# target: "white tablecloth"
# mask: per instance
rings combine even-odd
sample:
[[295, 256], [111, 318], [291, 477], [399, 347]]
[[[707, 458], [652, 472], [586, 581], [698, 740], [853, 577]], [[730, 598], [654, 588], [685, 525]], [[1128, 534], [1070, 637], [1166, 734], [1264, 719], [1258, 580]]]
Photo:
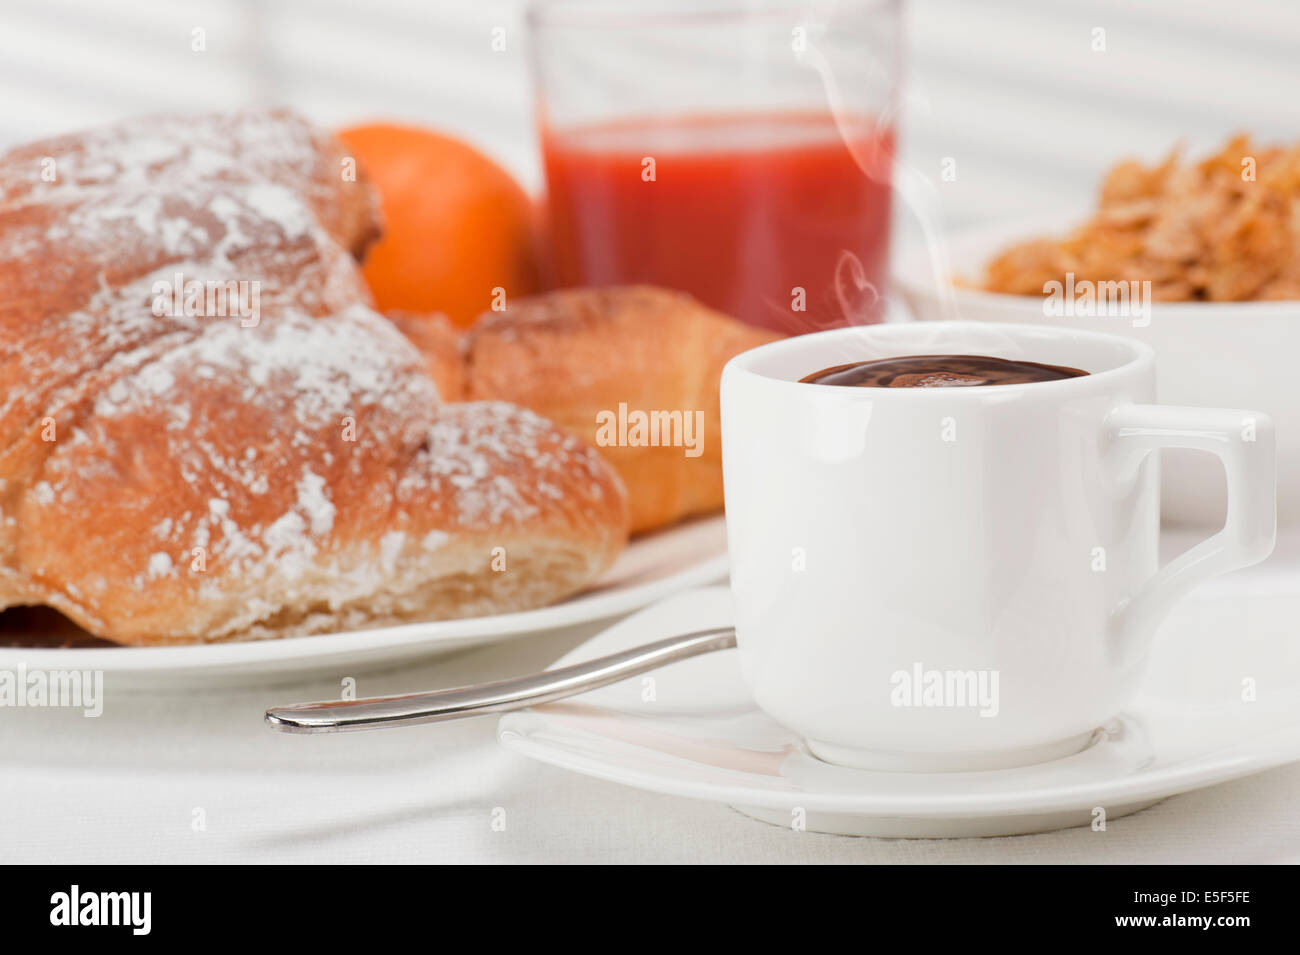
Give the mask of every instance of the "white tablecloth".
[[[860, 839], [791, 831], [750, 820], [724, 806], [651, 794], [565, 772], [505, 751], [495, 743], [496, 718], [357, 734], [311, 737], [278, 735], [264, 727], [261, 716], [268, 705], [339, 696], [339, 684], [317, 682], [253, 690], [109, 697], [103, 716], [89, 720], [73, 709], [0, 709], [0, 862], [92, 863], [159, 862], [542, 862], [1237, 863], [1300, 863], [1300, 763], [1171, 799], [1134, 816], [1111, 821], [1105, 833], [1082, 829], [1011, 838], [925, 841]], [[357, 676], [360, 695], [418, 690], [510, 676], [544, 667], [597, 630], [592, 627], [468, 651], [421, 667]], [[1292, 574], [1300, 541], [1288, 541], [1265, 571]]]

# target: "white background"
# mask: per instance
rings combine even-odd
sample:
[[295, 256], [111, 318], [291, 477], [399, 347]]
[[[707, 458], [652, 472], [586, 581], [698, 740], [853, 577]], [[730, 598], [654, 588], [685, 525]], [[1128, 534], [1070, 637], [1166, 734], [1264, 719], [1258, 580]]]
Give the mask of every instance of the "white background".
[[[906, 3], [907, 63], [902, 160], [933, 177], [944, 157], [957, 159], [957, 180], [941, 185], [947, 220], [952, 224], [1028, 211], [1090, 193], [1101, 171], [1126, 154], [1159, 155], [1179, 139], [1209, 144], [1242, 129], [1268, 140], [1295, 140], [1300, 89], [1300, 3], [1284, 0], [911, 0]], [[65, 0], [4, 0], [0, 14], [0, 143], [19, 141], [144, 111], [230, 109], [254, 103], [293, 103], [324, 123], [339, 124], [386, 117], [429, 123], [472, 139], [534, 187], [540, 180], [533, 141], [520, 0]], [[191, 51], [191, 32], [204, 28], [207, 52]], [[506, 51], [491, 50], [492, 29], [506, 29]], [[1105, 29], [1106, 52], [1092, 52], [1095, 28]]]

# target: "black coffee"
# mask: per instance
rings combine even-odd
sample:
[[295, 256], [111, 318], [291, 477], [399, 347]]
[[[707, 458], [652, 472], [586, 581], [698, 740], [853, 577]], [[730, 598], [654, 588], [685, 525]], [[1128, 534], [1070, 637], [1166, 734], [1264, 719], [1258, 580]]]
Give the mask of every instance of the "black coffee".
[[920, 355], [856, 362], [827, 368], [802, 378], [801, 382], [845, 386], [901, 388], [969, 387], [1044, 382], [1088, 375], [1086, 371], [1070, 367], [974, 355]]

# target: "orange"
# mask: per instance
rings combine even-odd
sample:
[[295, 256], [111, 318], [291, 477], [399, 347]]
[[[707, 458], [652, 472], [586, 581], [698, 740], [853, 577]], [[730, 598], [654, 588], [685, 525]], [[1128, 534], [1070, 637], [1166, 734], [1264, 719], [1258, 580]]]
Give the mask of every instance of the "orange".
[[463, 141], [425, 129], [389, 124], [375, 124], [346, 129], [339, 135], [379, 194], [385, 221], [383, 238], [370, 249], [362, 267], [379, 309], [444, 313], [459, 325], [466, 325], [504, 295], [506, 300], [538, 291], [538, 258], [532, 201], [514, 179], [494, 162]]

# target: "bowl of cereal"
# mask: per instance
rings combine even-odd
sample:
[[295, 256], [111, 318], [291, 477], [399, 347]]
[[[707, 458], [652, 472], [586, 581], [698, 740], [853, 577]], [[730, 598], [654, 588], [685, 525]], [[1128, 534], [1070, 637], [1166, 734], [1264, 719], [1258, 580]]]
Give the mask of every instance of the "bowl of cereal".
[[[1157, 164], [1122, 162], [1106, 176], [1097, 208], [1090, 213], [1054, 215], [977, 227], [949, 236], [941, 265], [933, 248], [917, 248], [898, 257], [893, 280], [916, 318], [1040, 323], [1129, 335], [1149, 343], [1157, 352], [1157, 387], [1161, 403], [1263, 410], [1273, 416], [1277, 439], [1279, 521], [1300, 523], [1300, 147], [1256, 147], [1241, 136], [1207, 159], [1186, 163], [1176, 154]], [[1162, 512], [1169, 521], [1197, 523], [1221, 521], [1225, 512], [1225, 481], [1217, 460], [1207, 453], [1166, 451], [1162, 453]]]

